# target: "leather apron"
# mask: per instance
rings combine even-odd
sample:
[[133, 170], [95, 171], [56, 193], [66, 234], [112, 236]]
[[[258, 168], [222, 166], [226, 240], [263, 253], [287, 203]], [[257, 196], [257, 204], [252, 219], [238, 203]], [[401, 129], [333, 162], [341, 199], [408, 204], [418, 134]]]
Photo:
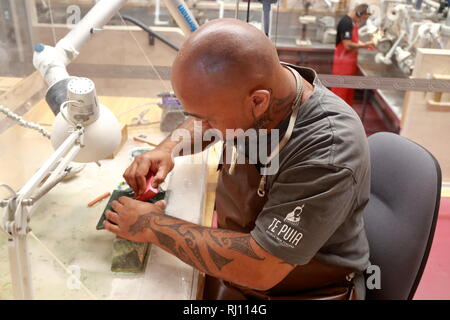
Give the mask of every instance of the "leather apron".
[[[342, 300], [355, 299], [352, 277], [353, 269], [336, 266], [323, 263], [313, 258], [308, 264], [295, 267], [279, 284], [267, 291], [260, 291], [242, 287], [220, 279], [207, 275], [205, 280], [204, 299], [217, 300], [268, 299]], [[258, 192], [262, 176], [255, 164], [250, 164], [247, 158], [245, 164], [235, 164], [230, 171], [230, 165], [223, 161], [219, 167], [220, 171], [216, 193], [216, 200], [215, 205], [218, 227], [248, 234], [255, 226], [255, 222], [258, 216], [267, 200], [268, 189], [266, 184], [264, 193]], [[221, 159], [227, 159], [225, 147]]]

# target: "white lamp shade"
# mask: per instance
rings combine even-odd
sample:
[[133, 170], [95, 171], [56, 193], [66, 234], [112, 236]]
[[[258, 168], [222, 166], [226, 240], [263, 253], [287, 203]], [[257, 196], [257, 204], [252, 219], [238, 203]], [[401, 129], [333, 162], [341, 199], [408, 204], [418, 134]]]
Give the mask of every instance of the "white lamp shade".
[[[121, 140], [121, 130], [119, 122], [115, 116], [109, 109], [102, 105], [99, 105], [99, 116], [97, 120], [84, 128], [84, 134], [83, 141], [84, 145], [73, 161], [86, 163], [100, 160], [112, 155], [119, 145]], [[66, 122], [60, 111], [56, 117], [52, 127], [51, 140], [52, 144], [55, 149], [59, 147], [69, 135], [72, 127], [74, 126]]]

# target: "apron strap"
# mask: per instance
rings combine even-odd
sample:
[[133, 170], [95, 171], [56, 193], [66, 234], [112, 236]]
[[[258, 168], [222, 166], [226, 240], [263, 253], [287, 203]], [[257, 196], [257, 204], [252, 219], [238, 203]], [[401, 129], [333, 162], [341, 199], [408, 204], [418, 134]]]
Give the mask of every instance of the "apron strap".
[[[292, 134], [301, 104], [301, 100], [304, 91], [304, 87], [302, 79], [297, 71], [287, 65], [282, 64], [294, 75], [296, 81], [296, 85], [297, 95], [292, 105], [292, 112], [290, 118], [288, 127], [285, 134], [280, 142], [276, 147], [271, 153], [268, 159], [268, 163], [277, 155], [278, 155], [281, 149], [286, 145]], [[259, 187], [257, 192], [260, 197], [264, 197], [265, 195], [266, 176], [263, 172], [260, 182]]]

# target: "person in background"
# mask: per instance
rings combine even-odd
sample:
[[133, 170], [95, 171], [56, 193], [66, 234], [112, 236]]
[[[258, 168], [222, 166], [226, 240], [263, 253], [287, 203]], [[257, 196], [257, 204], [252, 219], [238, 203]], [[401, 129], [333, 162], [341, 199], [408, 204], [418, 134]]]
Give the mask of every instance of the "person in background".
[[[368, 4], [361, 4], [357, 6], [341, 19], [337, 26], [336, 43], [336, 48], [334, 52], [332, 75], [356, 75], [357, 71], [358, 50], [362, 48], [370, 49], [374, 48], [372, 42], [360, 42], [358, 34], [358, 25], [366, 20], [371, 15]], [[351, 106], [353, 101], [354, 89], [346, 88], [332, 88], [333, 93], [339, 96]]]

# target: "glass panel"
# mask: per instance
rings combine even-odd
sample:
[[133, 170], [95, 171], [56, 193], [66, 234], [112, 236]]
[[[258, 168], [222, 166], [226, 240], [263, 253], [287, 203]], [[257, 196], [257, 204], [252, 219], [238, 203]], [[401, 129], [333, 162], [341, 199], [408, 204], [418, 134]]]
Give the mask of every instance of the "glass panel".
[[[266, 22], [263, 8], [270, 8], [269, 36], [277, 48], [280, 60], [315, 69], [324, 84], [340, 80], [340, 75], [364, 77], [349, 80], [354, 91], [350, 105], [360, 115], [368, 135], [382, 130], [399, 133], [423, 145], [435, 155], [441, 164], [444, 181], [450, 181], [450, 156], [446, 139], [449, 127], [450, 15], [444, 1], [420, 1], [421, 7], [416, 6], [416, 1], [388, 1], [366, 0], [371, 16], [367, 19], [355, 18], [353, 9], [363, 1], [331, 0], [312, 1], [296, 0], [263, 1], [271, 6], [255, 1], [188, 0], [187, 4], [199, 25], [218, 18], [239, 18], [263, 30]], [[87, 211], [86, 203], [100, 193], [116, 188], [133, 149], [144, 146], [131, 138], [144, 134], [149, 143], [157, 144], [168, 134], [168, 130], [162, 131], [161, 121], [165, 116], [159, 106], [172, 103], [170, 76], [171, 65], [185, 37], [162, 0], [129, 0], [102, 30], [92, 30], [94, 34], [67, 68], [70, 75], [90, 78], [94, 81], [99, 101], [114, 113], [122, 125], [128, 124], [128, 141], [119, 157], [121, 163], [110, 163], [99, 169], [96, 164], [88, 164], [81, 172], [86, 179], [63, 182], [37, 204], [32, 221], [33, 232], [42, 243], [31, 237], [29, 243], [36, 298], [64, 298], [121, 297], [118, 289], [125, 278], [119, 278], [111, 285], [112, 274], [108, 272], [113, 238], [89, 229], [98, 219], [105, 203]], [[53, 46], [69, 32], [87, 13], [97, 1], [79, 0], [0, 0], [0, 104], [31, 122], [26, 126], [39, 125], [38, 131], [23, 127], [0, 113], [0, 184], [5, 183], [16, 191], [25, 184], [50, 156], [55, 151], [44, 135], [50, 132], [55, 116], [45, 100], [48, 87], [33, 65], [33, 48], [39, 43]], [[373, 45], [353, 52], [350, 71], [336, 68], [336, 45], [337, 25], [347, 15], [353, 23], [361, 19], [358, 33], [360, 42], [373, 41]], [[12, 299], [6, 236], [0, 232], [0, 299]], [[178, 265], [181, 293], [177, 298], [193, 297], [192, 287], [183, 281], [193, 278], [191, 269]], [[80, 279], [88, 289], [69, 289], [74, 283], [66, 272], [70, 266], [81, 267]], [[166, 44], [141, 29], [132, 19], [149, 27], [165, 40]], [[172, 257], [154, 249], [152, 258], [174, 263]], [[200, 177], [197, 187], [201, 189], [201, 179], [205, 180], [203, 169], [194, 167], [190, 173]], [[0, 187], [0, 200], [9, 197], [9, 192]], [[360, 79], [372, 79], [375, 86], [368, 86]], [[442, 91], [435, 90], [437, 80], [443, 81]], [[60, 265], [50, 253], [54, 254], [64, 266]], [[379, 87], [392, 82], [391, 88]], [[416, 81], [404, 82], [411, 78]]]
[[[158, 248], [149, 247], [145, 272], [136, 274], [112, 273], [111, 268], [114, 234], [94, 230], [107, 201], [91, 208], [86, 207], [87, 203], [103, 193], [121, 187], [122, 175], [136, 151], [150, 148], [148, 144], [132, 140], [138, 136], [156, 145], [168, 135], [167, 127], [176, 126], [176, 121], [163, 121], [161, 105], [173, 103], [167, 93], [172, 91], [169, 79], [170, 67], [177, 51], [125, 20], [128, 15], [143, 21], [155, 21], [154, 6], [147, 1], [128, 1], [120, 12], [122, 16], [116, 15], [84, 45], [80, 53], [67, 68], [71, 76], [88, 77], [94, 82], [99, 101], [115, 114], [121, 124], [128, 124], [126, 132], [128, 140], [114, 159], [101, 161], [101, 168], [94, 163], [88, 163], [76, 177], [60, 183], [34, 205], [30, 226], [33, 232], [28, 236], [29, 253], [33, 287], [33, 297], [39, 299], [89, 299], [93, 298], [148, 299], [184, 299], [196, 297], [198, 271]], [[22, 126], [0, 114], [0, 182], [7, 184], [17, 192], [55, 151], [43, 133], [51, 132], [55, 116], [44, 99], [48, 87], [33, 66], [33, 47], [39, 43], [54, 46], [97, 1], [0, 0], [1, 13], [0, 28], [0, 103], [26, 120], [41, 127], [40, 132]], [[203, 153], [191, 159], [187, 158], [177, 159], [177, 167], [168, 180], [168, 210], [186, 220], [200, 223], [203, 208], [207, 154]], [[9, 267], [6, 236], [0, 232], [0, 299], [12, 299], [13, 295]], [[161, 20], [170, 21], [167, 25], [157, 20], [156, 33], [176, 45], [180, 46], [185, 36], [162, 7]], [[0, 200], [11, 197], [6, 189], [0, 188]], [[192, 200], [189, 213], [183, 209]], [[184, 191], [174, 193], [173, 188]]]

